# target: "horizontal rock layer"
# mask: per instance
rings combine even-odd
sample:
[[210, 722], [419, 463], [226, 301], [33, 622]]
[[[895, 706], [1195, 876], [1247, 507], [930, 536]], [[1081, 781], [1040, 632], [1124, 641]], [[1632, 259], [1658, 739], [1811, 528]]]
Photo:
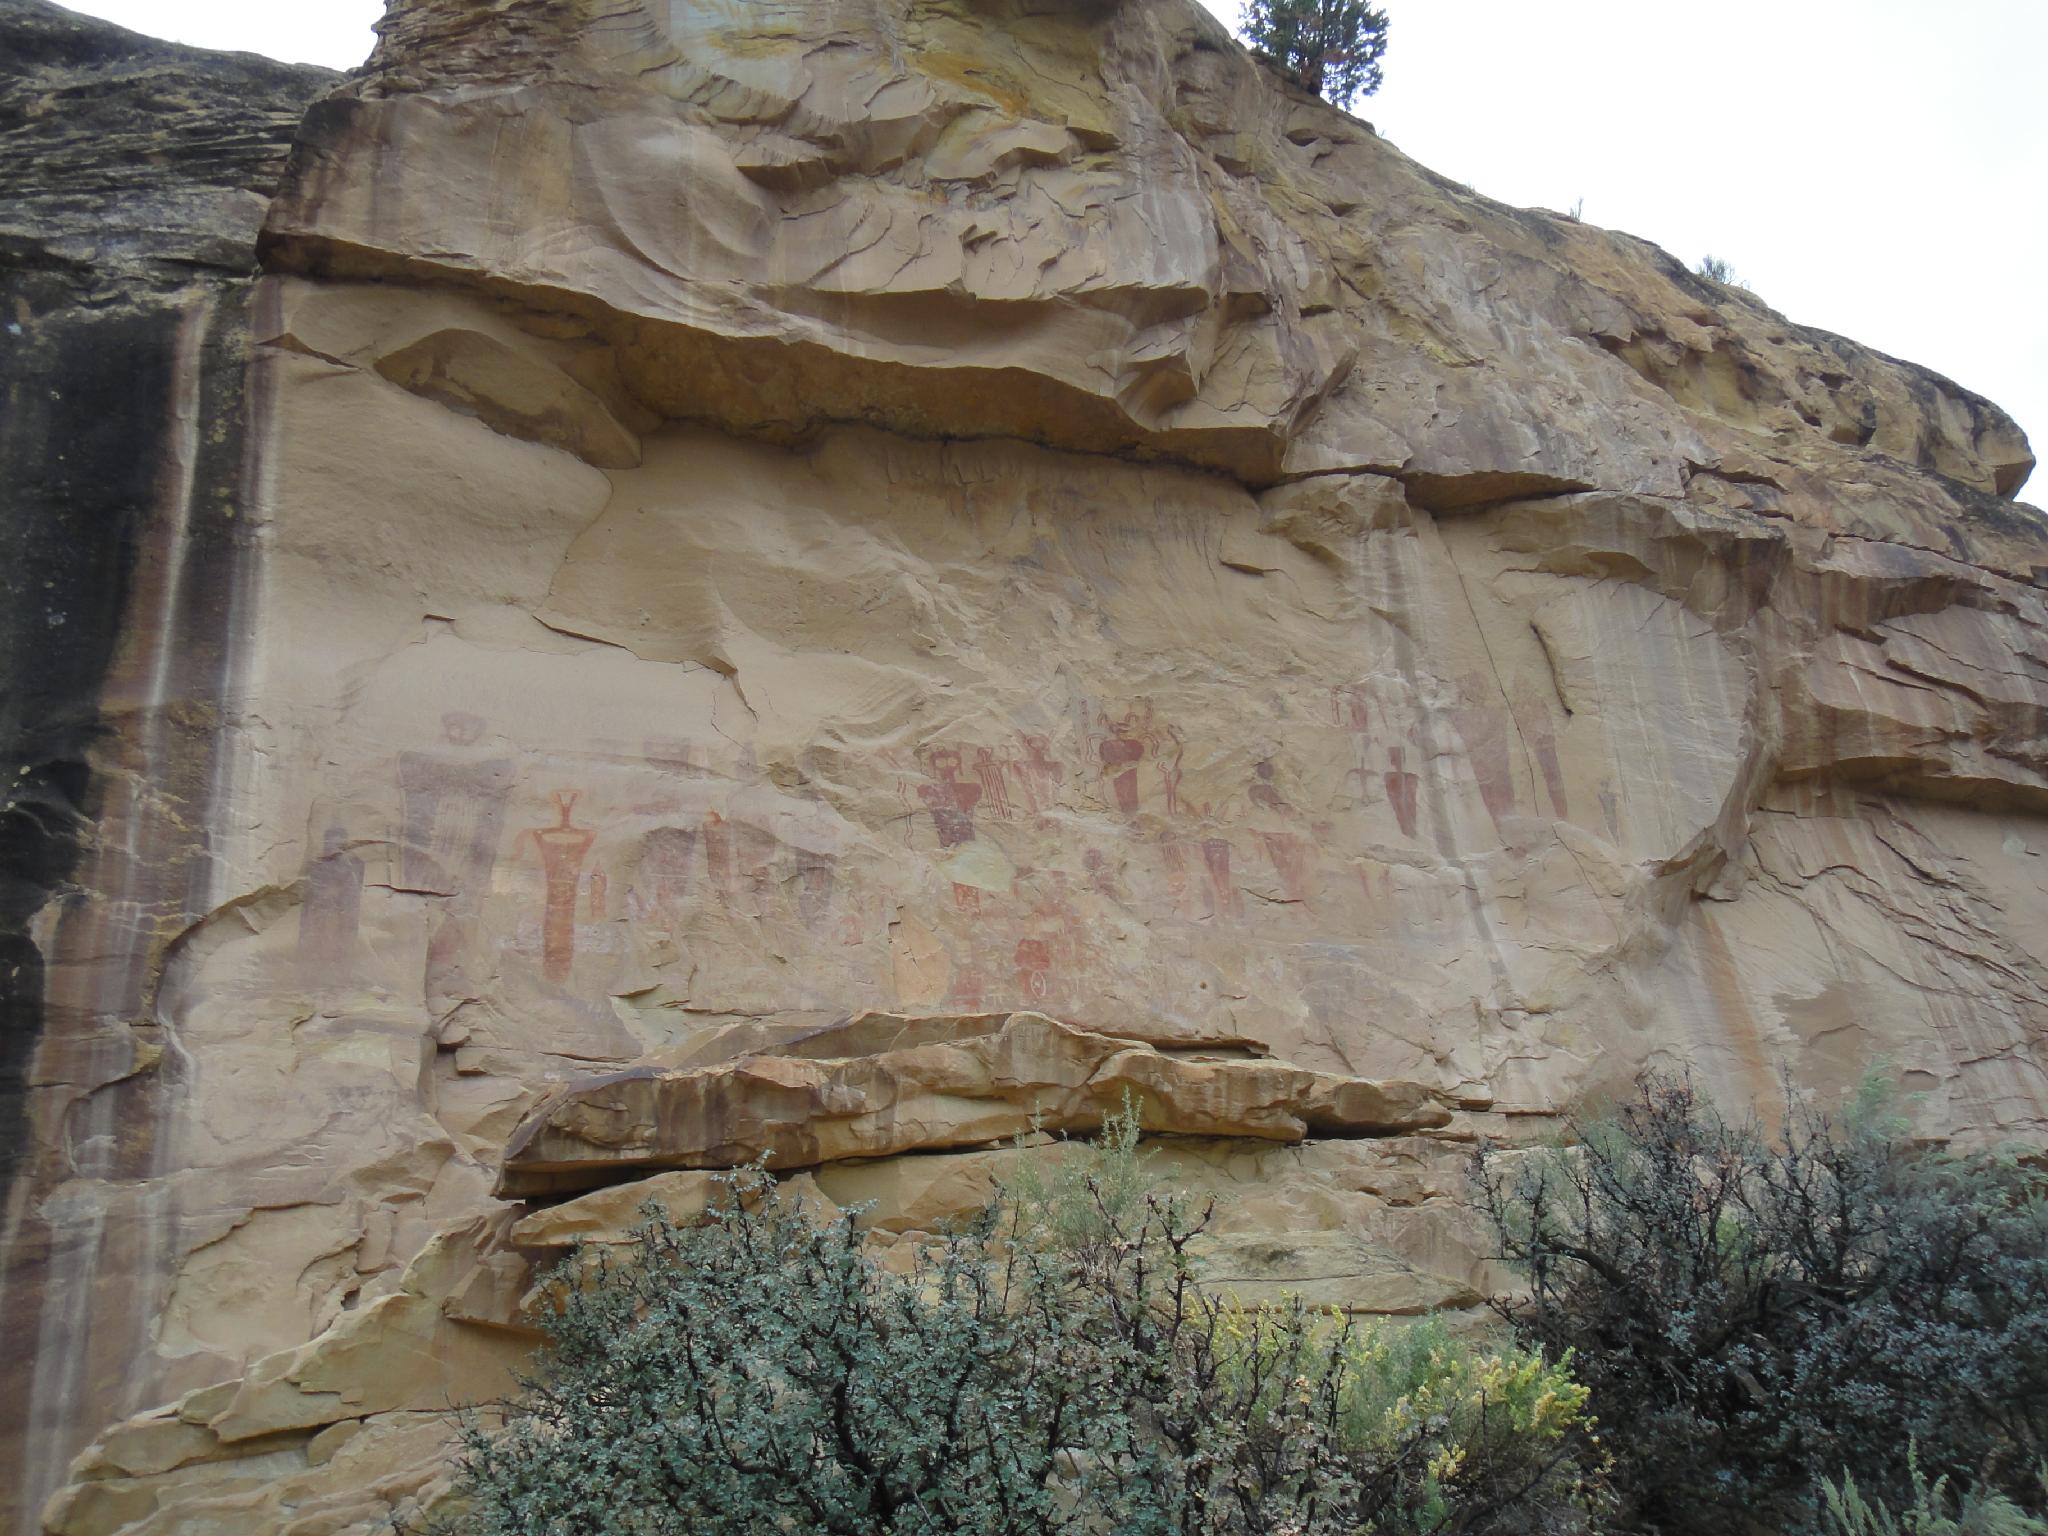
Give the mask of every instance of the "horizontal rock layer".
[[[2048, 1112], [2048, 535], [2018, 493], [2033, 457], [2007, 417], [1950, 381], [1793, 322], [1628, 236], [1478, 198], [1256, 67], [1193, 5], [1025, 0], [796, 0], [771, 8], [629, 0], [399, 0], [372, 63], [311, 107], [269, 202], [284, 124], [326, 83], [109, 36], [6, 75], [8, 204], [5, 462], [27, 493], [5, 624], [19, 787], [8, 802], [9, 1043], [21, 1082], [4, 1249], [7, 1358], [30, 1362], [0, 1419], [9, 1518], [71, 1532], [368, 1531], [442, 1484], [446, 1400], [491, 1393], [522, 1352], [528, 1253], [617, 1227], [630, 1185], [540, 1209], [505, 1197], [771, 1153], [824, 1202], [875, 1206], [876, 1243], [913, 1242], [994, 1188], [1033, 1108], [1083, 1128], [1133, 1085], [1171, 1130], [1169, 1176], [1220, 1198], [1215, 1275], [1371, 1311], [1468, 1304], [1492, 1283], [1459, 1196], [1471, 1136], [1544, 1134], [1648, 1065], [1682, 1066], [1724, 1099], [1769, 1099], [1781, 1073], [1826, 1099], [1884, 1062], [1925, 1134], [2039, 1142]], [[0, 0], [9, 36], [72, 36], [50, 7]], [[177, 146], [158, 164], [121, 148], [148, 131]], [[261, 210], [261, 275], [238, 266]]]
[[780, 1049], [750, 1053], [729, 1064], [686, 1070], [645, 1067], [572, 1085], [545, 1098], [511, 1136], [497, 1193], [518, 1198], [584, 1187], [648, 1169], [732, 1168], [759, 1162], [775, 1169], [1011, 1140], [1032, 1132], [1091, 1132], [1128, 1103], [1147, 1132], [1276, 1140], [1385, 1135], [1447, 1125], [1452, 1115], [1418, 1083], [1381, 1083], [1305, 1071], [1272, 1061], [1182, 1060], [1140, 1043], [1077, 1029], [1040, 1015], [915, 1018], [869, 1013]]

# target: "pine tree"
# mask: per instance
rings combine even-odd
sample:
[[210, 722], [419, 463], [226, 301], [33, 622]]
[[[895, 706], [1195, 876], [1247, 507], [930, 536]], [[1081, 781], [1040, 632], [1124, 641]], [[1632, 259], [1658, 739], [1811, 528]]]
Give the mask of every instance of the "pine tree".
[[1242, 29], [1254, 52], [1297, 77], [1303, 86], [1341, 107], [1348, 107], [1357, 96], [1374, 94], [1382, 82], [1381, 60], [1386, 49], [1387, 15], [1366, 0], [1247, 0]]

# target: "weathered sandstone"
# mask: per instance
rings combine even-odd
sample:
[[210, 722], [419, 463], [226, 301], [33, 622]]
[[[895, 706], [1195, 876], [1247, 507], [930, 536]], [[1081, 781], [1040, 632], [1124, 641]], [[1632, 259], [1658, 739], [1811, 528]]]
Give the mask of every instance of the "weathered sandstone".
[[1447, 1125], [1452, 1115], [1428, 1090], [1415, 1083], [1376, 1083], [1258, 1061], [1179, 1059], [1144, 1044], [1067, 1026], [1040, 1014], [915, 1018], [870, 1013], [777, 1050], [752, 1053], [725, 1065], [681, 1071], [651, 1066], [580, 1082], [547, 1096], [512, 1135], [504, 1157], [497, 1193], [510, 1198], [554, 1193], [659, 1168], [730, 1168], [760, 1162], [777, 1171], [835, 1161], [1012, 1140], [1031, 1132], [1088, 1132], [1130, 1102], [1147, 1132], [1294, 1141], [1310, 1136], [1377, 1136]]
[[83, 1536], [111, 1529], [147, 1531], [328, 1531], [389, 1529], [388, 1514], [446, 1479], [455, 1402], [493, 1402], [504, 1396], [537, 1340], [517, 1309], [528, 1276], [525, 1264], [502, 1247], [503, 1214], [458, 1224], [431, 1240], [389, 1293], [340, 1319], [307, 1344], [257, 1360], [240, 1379], [186, 1393], [174, 1402], [110, 1428], [72, 1465], [72, 1482], [53, 1499], [42, 1517], [51, 1536]]
[[2015, 498], [2034, 461], [2005, 415], [1949, 380], [1797, 323], [1628, 236], [1474, 196], [1263, 72], [1182, 0], [793, 0], [770, 8], [688, 0], [397, 0], [370, 66], [345, 80], [144, 43], [30, 0], [0, 0], [0, 525], [5, 1127], [0, 1493], [14, 1529], [99, 1533], [363, 1533], [438, 1484], [448, 1401], [490, 1393], [522, 1351], [528, 1257], [629, 1223], [645, 1191], [623, 1183], [550, 1211], [498, 1195], [694, 1173], [768, 1152], [905, 1244], [986, 1194], [1034, 1110], [1082, 1127], [1133, 1085], [1157, 1117], [1171, 1178], [1219, 1200], [1210, 1262], [1220, 1278], [1373, 1311], [1463, 1304], [1495, 1283], [1461, 1198], [1469, 1137], [1539, 1135], [1651, 1064], [1680, 1065], [1727, 1099], [1838, 1092], [1882, 1061], [1923, 1132], [1989, 1142], [2048, 1137], [2048, 524]]

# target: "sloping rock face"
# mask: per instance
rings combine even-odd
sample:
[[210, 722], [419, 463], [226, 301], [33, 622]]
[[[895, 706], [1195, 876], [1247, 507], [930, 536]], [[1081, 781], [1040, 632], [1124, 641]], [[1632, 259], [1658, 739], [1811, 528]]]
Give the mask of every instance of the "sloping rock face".
[[[521, 1203], [653, 1172], [648, 1193], [701, 1201], [704, 1169], [774, 1151], [827, 1201], [876, 1206], [877, 1241], [912, 1241], [992, 1189], [1034, 1107], [1084, 1121], [1132, 1081], [1189, 1185], [1225, 1194], [1218, 1273], [1369, 1311], [1468, 1303], [1495, 1281], [1460, 1199], [1470, 1139], [1545, 1129], [1650, 1064], [1683, 1064], [1727, 1100], [1769, 1099], [1781, 1073], [1826, 1096], [1885, 1062], [1927, 1134], [2040, 1142], [2048, 1128], [2048, 524], [2015, 499], [2033, 459], [2008, 418], [1950, 382], [1788, 320], [1629, 237], [1474, 197], [1266, 73], [1180, 0], [397, 1], [370, 66], [310, 107], [259, 239], [260, 275], [228, 275], [216, 218], [255, 207], [312, 76], [223, 61], [246, 119], [195, 87], [144, 98], [167, 139], [232, 146], [144, 167], [38, 152], [49, 186], [8, 210], [8, 461], [36, 562], [12, 568], [6, 659], [21, 791], [9, 793], [13, 1112], [3, 1341], [25, 1384], [0, 1409], [0, 1475], [18, 1529], [64, 1532], [369, 1531], [439, 1486], [449, 1400], [493, 1395], [521, 1352], [528, 1262], [565, 1232], [613, 1230], [639, 1199], [605, 1187], [559, 1219]], [[55, 84], [92, 54], [31, 65], [7, 84], [9, 143], [93, 143]], [[50, 8], [0, 0], [5, 26], [65, 26]]]

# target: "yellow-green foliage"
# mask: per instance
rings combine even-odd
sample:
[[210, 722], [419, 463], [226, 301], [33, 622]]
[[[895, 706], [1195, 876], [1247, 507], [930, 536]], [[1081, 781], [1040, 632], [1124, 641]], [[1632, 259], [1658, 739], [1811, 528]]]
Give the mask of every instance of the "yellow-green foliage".
[[1339, 1442], [1346, 1451], [1384, 1464], [1405, 1463], [1415, 1469], [1407, 1501], [1415, 1530], [1434, 1530], [1448, 1524], [1464, 1484], [1478, 1468], [1496, 1476], [1503, 1464], [1537, 1466], [1562, 1452], [1571, 1437], [1597, 1453], [1589, 1389], [1572, 1377], [1569, 1358], [1556, 1361], [1501, 1340], [1478, 1342], [1455, 1338], [1438, 1319], [1353, 1321], [1339, 1312], [1309, 1314], [1294, 1302], [1248, 1306], [1229, 1303], [1219, 1317], [1218, 1333], [1226, 1369], [1234, 1378], [1282, 1384], [1268, 1389], [1258, 1411], [1270, 1415], [1306, 1404], [1327, 1377], [1335, 1395]]
[[1152, 1150], [1140, 1148], [1141, 1114], [1135, 1098], [1127, 1088], [1121, 1110], [1105, 1116], [1100, 1136], [1092, 1143], [1064, 1142], [1050, 1157], [1022, 1159], [1002, 1192], [1012, 1209], [1014, 1230], [1027, 1238], [1072, 1253], [1100, 1240], [1110, 1229], [1128, 1222], [1154, 1191], [1157, 1181], [1151, 1168]]
[[[1569, 1357], [1553, 1361], [1504, 1337], [1460, 1339], [1436, 1319], [1362, 1321], [1291, 1298], [1251, 1305], [1203, 1285], [1199, 1249], [1167, 1238], [1196, 1236], [1206, 1217], [1185, 1195], [1164, 1187], [1140, 1138], [1140, 1107], [1129, 1098], [1092, 1143], [1067, 1143], [1051, 1157], [1024, 1160], [1005, 1190], [1012, 1238], [1074, 1264], [1079, 1292], [1143, 1296], [1162, 1338], [1175, 1338], [1186, 1381], [1199, 1382], [1200, 1407], [1177, 1401], [1169, 1411], [1229, 1423], [1278, 1458], [1221, 1479], [1240, 1493], [1249, 1481], [1270, 1492], [1277, 1477], [1349, 1493], [1315, 1501], [1372, 1511], [1367, 1529], [1379, 1536], [1489, 1528], [1487, 1511], [1514, 1508], [1521, 1532], [1582, 1530], [1602, 1502], [1588, 1388], [1574, 1378]], [[1133, 1257], [1150, 1254], [1151, 1283], [1136, 1286], [1125, 1269]]]
[[1451, 1338], [1440, 1322], [1433, 1319], [1408, 1324], [1378, 1323], [1351, 1331], [1341, 1355], [1347, 1378], [1344, 1409], [1348, 1429], [1362, 1443], [1386, 1446], [1401, 1443], [1423, 1425], [1444, 1424], [1446, 1466], [1461, 1464], [1472, 1444], [1516, 1437], [1552, 1443], [1574, 1429], [1590, 1427], [1586, 1411], [1590, 1391], [1572, 1378], [1568, 1361], [1549, 1362], [1537, 1353], [1509, 1345], [1481, 1349]]

